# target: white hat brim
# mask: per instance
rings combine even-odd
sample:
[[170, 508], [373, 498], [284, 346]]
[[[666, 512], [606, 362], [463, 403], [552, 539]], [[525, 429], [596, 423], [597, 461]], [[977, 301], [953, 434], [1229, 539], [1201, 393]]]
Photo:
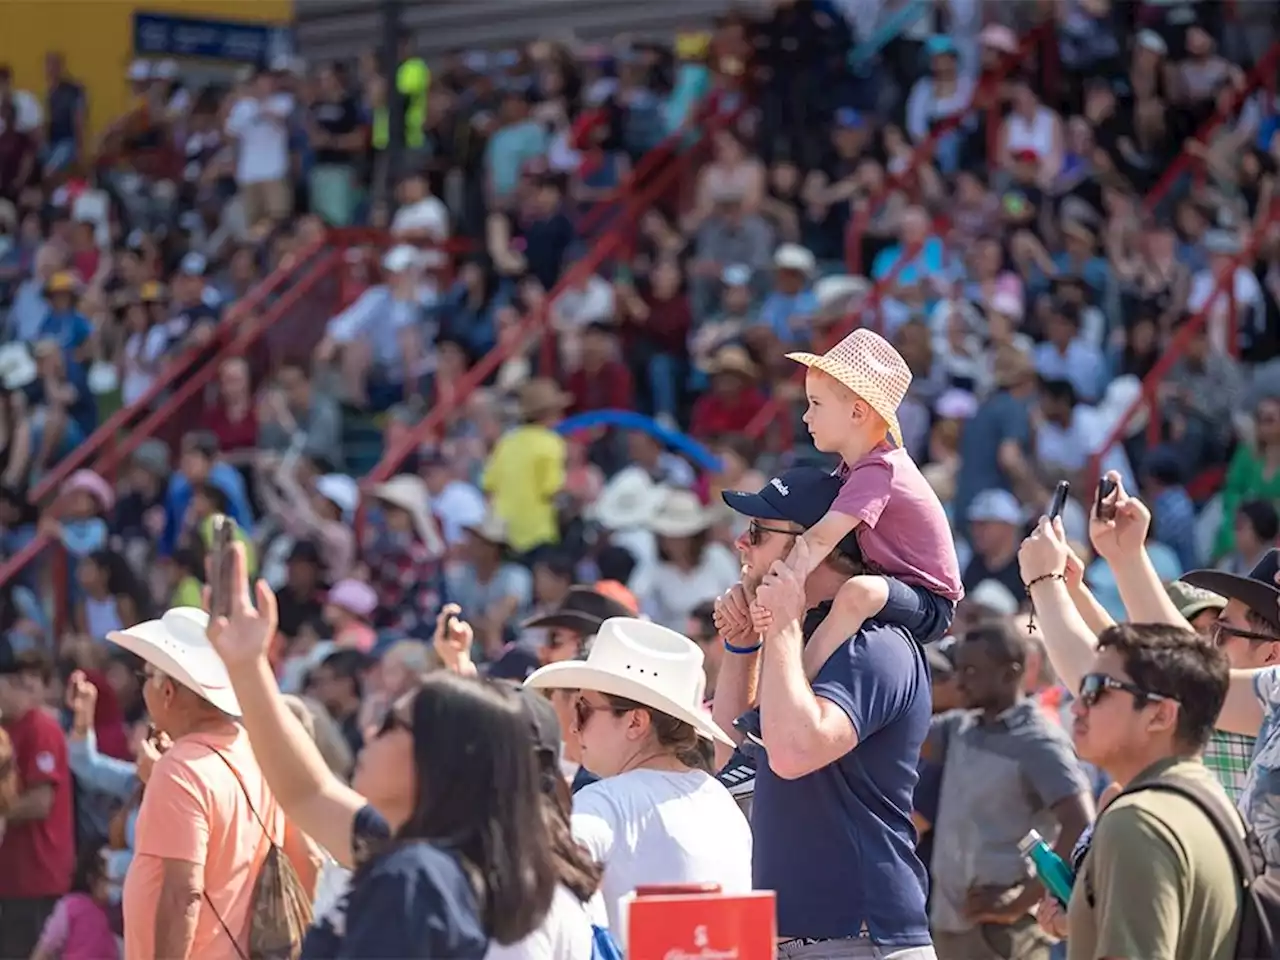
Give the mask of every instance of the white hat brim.
[[542, 666], [529, 676], [524, 685], [537, 689], [568, 689], [592, 691], [628, 699], [692, 725], [700, 736], [734, 748], [737, 744], [706, 714], [693, 710], [659, 693], [633, 677], [625, 676], [592, 666], [587, 661], [563, 661]]
[[[194, 608], [177, 608], [166, 612], [160, 620], [152, 620], [121, 630], [107, 632], [107, 639], [128, 650], [176, 682], [184, 686], [221, 711], [234, 717], [241, 717], [241, 709], [224, 664], [210, 645], [203, 649], [191, 641], [197, 632], [199, 637], [204, 639], [208, 615]], [[205, 678], [204, 682], [196, 679], [196, 672]], [[190, 638], [186, 642], [178, 640], [179, 636]]]
[[896, 410], [877, 400], [880, 390], [875, 384], [863, 381], [852, 373], [848, 367], [834, 362], [827, 357], [805, 352], [786, 353], [787, 358], [799, 363], [806, 367], [818, 369], [845, 385], [867, 403], [886, 422], [890, 435], [899, 447], [903, 446], [902, 433]]

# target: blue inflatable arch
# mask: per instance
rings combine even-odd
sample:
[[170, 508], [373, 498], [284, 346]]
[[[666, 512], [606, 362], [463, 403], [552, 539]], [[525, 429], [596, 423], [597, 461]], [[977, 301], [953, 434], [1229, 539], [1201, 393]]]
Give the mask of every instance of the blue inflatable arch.
[[720, 468], [720, 461], [706, 446], [683, 432], [665, 427], [652, 418], [632, 411], [620, 410], [598, 410], [577, 415], [561, 421], [556, 427], [556, 431], [563, 436], [598, 427], [612, 427], [625, 430], [636, 430], [647, 433], [674, 451], [686, 457], [698, 468], [717, 472]]

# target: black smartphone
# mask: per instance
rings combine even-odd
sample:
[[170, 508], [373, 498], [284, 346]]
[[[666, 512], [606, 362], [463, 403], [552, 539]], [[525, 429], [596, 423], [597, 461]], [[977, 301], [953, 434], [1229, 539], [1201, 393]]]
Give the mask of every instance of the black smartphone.
[[1116, 511], [1116, 507], [1113, 498], [1117, 488], [1116, 481], [1104, 476], [1098, 483], [1094, 509], [1095, 515], [1099, 520], [1106, 521], [1114, 519]]
[[210, 591], [210, 617], [229, 616], [233, 569], [233, 547], [235, 531], [235, 521], [227, 516], [218, 513], [212, 519], [212, 542], [209, 561]]
[[1070, 486], [1069, 482], [1064, 480], [1058, 483], [1053, 496], [1047, 516], [1050, 521], [1052, 521], [1060, 516], [1065, 506], [1070, 490]]

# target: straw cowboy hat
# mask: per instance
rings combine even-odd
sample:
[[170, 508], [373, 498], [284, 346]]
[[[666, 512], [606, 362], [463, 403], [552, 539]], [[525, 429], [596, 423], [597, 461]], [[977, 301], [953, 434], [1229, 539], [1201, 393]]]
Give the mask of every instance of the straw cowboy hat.
[[372, 497], [389, 505], [404, 510], [410, 514], [415, 530], [433, 555], [444, 553], [444, 545], [437, 528], [430, 504], [430, 495], [424, 481], [414, 475], [400, 474], [372, 488]]
[[731, 344], [722, 347], [717, 350], [705, 366], [705, 372], [709, 375], [714, 375], [726, 373], [737, 374], [748, 379], [755, 379], [758, 374], [758, 369], [747, 350], [739, 345]]
[[546, 378], [537, 378], [524, 383], [519, 390], [519, 408], [521, 416], [527, 420], [539, 419], [562, 411], [572, 403], [572, 397], [560, 389], [553, 380]]
[[672, 630], [653, 623], [632, 618], [614, 617], [601, 624], [586, 660], [557, 662], [540, 668], [525, 681], [526, 686], [538, 689], [573, 689], [593, 691], [631, 700], [693, 726], [700, 736], [732, 747], [733, 742], [702, 709], [705, 687], [702, 652], [694, 642]]
[[107, 632], [107, 639], [130, 651], [174, 681], [187, 688], [224, 713], [237, 717], [241, 715], [240, 705], [232, 687], [225, 666], [207, 638], [208, 614], [198, 608], [180, 607], [169, 610], [158, 620], [150, 620], [122, 630]]
[[612, 531], [624, 530], [648, 526], [664, 493], [641, 467], [630, 467], [622, 470], [606, 485], [599, 496], [587, 509], [587, 518]]
[[660, 488], [660, 498], [648, 524], [649, 529], [658, 536], [679, 538], [694, 536], [710, 528], [718, 519], [714, 512], [704, 507], [695, 494], [687, 490]]
[[912, 381], [912, 374], [905, 360], [888, 341], [868, 329], [856, 329], [822, 356], [809, 353], [788, 353], [787, 357], [808, 367], [820, 370], [837, 380], [856, 394], [884, 420], [895, 443], [901, 448], [903, 442], [897, 412]]

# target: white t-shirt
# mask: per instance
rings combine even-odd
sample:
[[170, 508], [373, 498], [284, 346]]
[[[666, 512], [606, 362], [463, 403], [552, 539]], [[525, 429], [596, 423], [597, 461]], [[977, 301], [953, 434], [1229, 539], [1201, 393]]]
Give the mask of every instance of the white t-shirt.
[[688, 883], [717, 883], [726, 894], [751, 891], [752, 836], [749, 824], [729, 792], [715, 779], [699, 770], [681, 773], [639, 769], [590, 784], [574, 795], [572, 827], [575, 836], [605, 869], [601, 888], [610, 931], [619, 944], [626, 944], [626, 908], [623, 900], [641, 885]]
[[429, 196], [417, 202], [401, 208], [394, 216], [390, 230], [393, 236], [424, 233], [434, 240], [443, 241], [449, 239], [449, 227], [448, 212], [443, 202], [433, 196]]
[[689, 572], [667, 562], [659, 562], [654, 569], [647, 593], [642, 599], [644, 610], [654, 621], [678, 632], [682, 632], [690, 614], [698, 605], [716, 598], [735, 584], [741, 576], [741, 563], [738, 557], [721, 543], [707, 543], [697, 567]]
[[510, 945], [503, 945], [491, 940], [484, 960], [589, 960], [592, 954], [592, 918], [588, 908], [565, 886], [557, 886], [551, 908], [541, 925], [521, 941]]
[[293, 109], [293, 97], [280, 92], [264, 99], [243, 98], [232, 107], [226, 122], [226, 131], [239, 140], [236, 174], [237, 183], [242, 185], [282, 180], [289, 175], [289, 138], [288, 121]]

